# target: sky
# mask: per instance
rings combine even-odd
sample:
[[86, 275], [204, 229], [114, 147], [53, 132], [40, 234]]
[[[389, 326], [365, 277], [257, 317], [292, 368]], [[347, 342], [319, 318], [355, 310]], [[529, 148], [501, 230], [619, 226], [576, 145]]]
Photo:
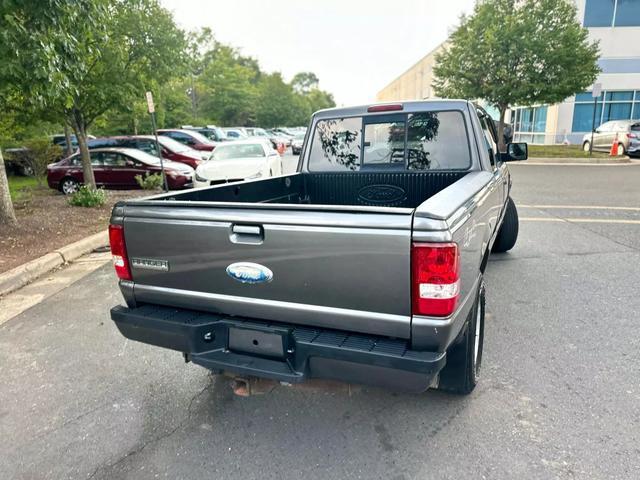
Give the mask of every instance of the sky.
[[312, 71], [320, 78], [320, 88], [333, 93], [338, 105], [352, 105], [373, 102], [377, 92], [447, 38], [448, 34], [458, 22], [460, 14], [472, 12], [475, 0], [226, 0], [161, 0], [162, 4], [173, 13], [178, 24], [188, 31], [210, 26], [217, 40], [240, 49], [243, 54], [255, 57], [266, 72], [280, 71], [288, 82], [299, 71]]

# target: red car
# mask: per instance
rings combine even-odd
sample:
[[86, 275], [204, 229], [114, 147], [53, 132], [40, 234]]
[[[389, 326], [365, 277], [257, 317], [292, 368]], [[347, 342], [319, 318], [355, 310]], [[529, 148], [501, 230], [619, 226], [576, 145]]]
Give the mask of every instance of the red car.
[[[132, 136], [120, 136], [100, 138], [89, 141], [87, 146], [90, 150], [107, 147], [134, 148], [145, 152], [153, 156], [158, 156], [155, 137], [151, 135], [134, 135]], [[163, 158], [174, 161], [184, 163], [195, 169], [201, 162], [208, 159], [209, 154], [198, 151], [168, 137], [159, 135], [158, 140]]]
[[161, 129], [157, 131], [159, 135], [165, 136], [173, 139], [196, 150], [205, 151], [213, 151], [217, 144], [216, 142], [210, 140], [203, 135], [196, 131], [187, 129]]
[[[90, 152], [95, 179], [97, 186], [112, 189], [131, 189], [140, 188], [135, 178], [136, 175], [143, 175], [161, 173], [160, 159], [137, 149], [123, 148], [100, 148]], [[77, 191], [79, 186], [84, 180], [80, 154], [78, 153], [47, 166], [47, 180], [50, 188], [57, 189], [66, 194], [71, 194]], [[163, 164], [169, 189], [180, 189], [192, 187], [194, 172], [192, 168], [185, 164], [166, 160]]]

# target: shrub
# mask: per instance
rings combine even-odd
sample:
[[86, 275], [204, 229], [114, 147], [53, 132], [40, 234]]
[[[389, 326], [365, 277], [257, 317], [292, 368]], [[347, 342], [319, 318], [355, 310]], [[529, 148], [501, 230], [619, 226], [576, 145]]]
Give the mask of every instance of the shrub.
[[69, 204], [73, 206], [90, 207], [98, 207], [103, 205], [107, 199], [107, 195], [103, 189], [94, 190], [82, 185], [76, 193], [72, 194], [68, 201]]
[[24, 148], [12, 154], [12, 160], [21, 167], [22, 171], [35, 177], [39, 186], [42, 186], [47, 170], [47, 165], [58, 160], [62, 155], [62, 150], [60, 146], [52, 144], [47, 137], [29, 139], [24, 142]]
[[135, 178], [136, 181], [141, 188], [145, 190], [161, 190], [163, 183], [162, 174], [145, 174], [145, 176], [140, 175], [136, 175]]

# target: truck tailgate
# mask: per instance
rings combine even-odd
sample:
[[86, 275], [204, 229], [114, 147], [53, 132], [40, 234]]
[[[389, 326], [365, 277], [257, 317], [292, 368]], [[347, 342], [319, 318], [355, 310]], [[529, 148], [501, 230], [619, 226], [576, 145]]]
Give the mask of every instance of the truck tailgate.
[[[235, 205], [231, 207], [205, 205], [187, 206], [166, 203], [158, 205], [125, 205], [122, 210], [127, 251], [131, 263], [136, 301], [210, 311], [237, 316], [257, 318], [403, 338], [409, 338], [411, 317], [410, 296], [410, 248], [412, 209], [398, 209], [324, 210], [296, 207], [281, 209]], [[263, 278], [257, 283], [243, 283], [228, 273], [228, 266], [238, 262], [251, 262], [271, 270], [272, 278]]]

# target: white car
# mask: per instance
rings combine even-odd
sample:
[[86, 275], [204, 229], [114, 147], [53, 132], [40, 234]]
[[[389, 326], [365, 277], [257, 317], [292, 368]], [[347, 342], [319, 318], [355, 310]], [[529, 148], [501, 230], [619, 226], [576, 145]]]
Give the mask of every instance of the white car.
[[260, 139], [252, 139], [220, 144], [213, 152], [209, 160], [199, 165], [196, 170], [194, 184], [195, 188], [248, 179], [272, 177], [282, 174], [282, 160], [277, 151], [273, 149], [269, 141]]

